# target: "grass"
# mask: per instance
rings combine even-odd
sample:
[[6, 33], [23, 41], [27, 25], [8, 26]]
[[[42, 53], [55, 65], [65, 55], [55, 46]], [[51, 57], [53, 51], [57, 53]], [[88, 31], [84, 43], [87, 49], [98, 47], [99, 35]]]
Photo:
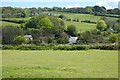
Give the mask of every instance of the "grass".
[[[66, 28], [68, 25], [72, 25], [76, 26], [77, 31], [80, 32], [90, 31], [94, 29], [96, 29], [96, 24], [86, 23], [81, 22], [82, 21], [89, 20], [93, 22], [98, 22], [100, 20], [101, 16], [96, 16], [88, 14], [81, 14], [73, 13], [59, 12], [47, 12], [45, 13], [50, 13], [60, 15], [61, 14], [67, 17], [67, 18], [74, 19], [79, 19], [80, 22], [68, 21], [70, 22], [66, 21], [64, 21], [65, 23]], [[110, 20], [116, 20], [119, 18], [116, 18], [106, 17]]]
[[96, 24], [92, 24], [79, 22], [68, 21], [64, 21], [65, 23], [66, 28], [68, 27], [66, 26], [73, 25], [75, 26], [78, 33], [85, 32], [86, 31], [90, 31], [96, 29]]
[[106, 50], [108, 51], [102, 50], [96, 50], [78, 51], [54, 51], [50, 50], [46, 51], [29, 51], [7, 50], [3, 50], [2, 56], [3, 60], [3, 78], [10, 78], [8, 77], [15, 78], [53, 78], [117, 78], [118, 76], [118, 52], [116, 51], [112, 51]]
[[1, 24], [2, 22], [2, 27], [9, 26], [20, 26], [22, 24], [12, 23], [12, 22], [0, 21]]

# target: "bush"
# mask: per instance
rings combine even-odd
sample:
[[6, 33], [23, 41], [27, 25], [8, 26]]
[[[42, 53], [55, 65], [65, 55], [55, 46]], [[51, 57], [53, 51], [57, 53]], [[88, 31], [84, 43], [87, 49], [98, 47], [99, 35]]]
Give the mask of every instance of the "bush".
[[57, 41], [57, 43], [61, 44], [65, 44], [69, 42], [68, 39], [64, 38], [59, 38]]
[[73, 46], [57, 46], [52, 49], [55, 50], [88, 50], [89, 48], [89, 46], [80, 46], [76, 45], [78, 46], [75, 45]]
[[22, 36], [17, 36], [14, 40], [15, 43], [19, 45], [20, 44], [27, 43], [28, 41]]
[[5, 45], [1, 48], [4, 50], [88, 50], [89, 48], [89, 46], [75, 46], [77, 45], [71, 46], [55, 46], [50, 44], [50, 45], [41, 46], [29, 45], [21, 45], [17, 46]]
[[94, 49], [107, 50], [116, 50], [120, 49], [120, 46], [116, 45], [91, 45], [93, 46], [85, 45], [79, 45], [65, 46], [60, 46], [46, 45], [42, 46], [30, 45], [22, 45], [16, 46], [8, 45], [4, 45], [2, 48], [2, 50], [66, 50], [67, 51], [72, 50], [70, 51], [75, 50], [85, 50]]
[[112, 44], [107, 45], [103, 44], [105, 45], [94, 45], [90, 46], [90, 49], [94, 49], [107, 50], [118, 50], [119, 48], [119, 46], [117, 45], [110, 45]]

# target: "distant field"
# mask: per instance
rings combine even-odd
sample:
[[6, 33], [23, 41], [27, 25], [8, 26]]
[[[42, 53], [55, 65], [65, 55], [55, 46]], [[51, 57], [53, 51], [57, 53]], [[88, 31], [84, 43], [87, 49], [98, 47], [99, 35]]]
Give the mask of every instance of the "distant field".
[[[67, 18], [74, 19], [79, 19], [80, 22], [68, 21], [64, 21], [66, 26], [71, 25], [75, 25], [78, 32], [83, 32], [92, 30], [96, 28], [96, 24], [84, 23], [80, 21], [89, 20], [93, 22], [96, 22], [100, 20], [101, 16], [96, 16], [88, 14], [80, 14], [72, 13], [58, 12], [44, 12], [46, 13], [50, 13], [54, 14], [59, 15], [61, 14], [66, 16]], [[106, 17], [110, 20], [117, 20], [117, 18], [114, 18]]]
[[2, 22], [2, 27], [7, 26], [20, 26], [22, 24], [12, 23], [12, 22], [0, 21], [1, 24]]
[[[66, 29], [68, 25], [75, 25], [78, 32], [83, 32], [92, 30], [96, 28], [96, 24], [84, 23], [80, 21], [89, 20], [95, 22], [99, 21], [101, 17], [102, 16], [96, 16], [88, 14], [80, 14], [72, 13], [58, 12], [42, 12], [45, 13], [50, 13], [58, 15], [62, 14], [66, 16], [67, 18], [74, 19], [79, 19], [80, 22], [68, 21], [64, 21], [65, 23]], [[19, 24], [8, 22], [3, 21], [2, 25], [3, 23], [3, 26], [9, 25], [20, 26], [20, 24]], [[27, 20], [31, 18], [31, 17], [27, 18], [6, 18], [8, 19], [19, 20], [23, 19], [21, 20]], [[117, 18], [112, 18], [108, 17], [108, 19], [113, 20], [117, 20]]]
[[[75, 22], [71, 21], [73, 22], [69, 21], [65, 21], [65, 25], [67, 26], [72, 25], [76, 26], [77, 32], [82, 32], [89, 31], [95, 29], [96, 29], [96, 24], [92, 24], [80, 22]], [[67, 28], [67, 27], [66, 26], [66, 28]]]
[[16, 78], [20, 77], [21, 78], [117, 78], [118, 72], [118, 51], [100, 50], [96, 50], [78, 51], [54, 51], [50, 50], [46, 51], [26, 51], [8, 50], [3, 50], [2, 56], [3, 62], [3, 78], [13, 77]]
[[[64, 15], [68, 18], [75, 19], [84, 20], [88, 19], [87, 20], [95, 21], [96, 22], [100, 20], [101, 16], [96, 16], [88, 14], [82, 14], [74, 13], [60, 12], [45, 12], [48, 13], [57, 14], [58, 15], [63, 14]], [[113, 20], [117, 20], [119, 18], [115, 18], [107, 17], [108, 19]]]

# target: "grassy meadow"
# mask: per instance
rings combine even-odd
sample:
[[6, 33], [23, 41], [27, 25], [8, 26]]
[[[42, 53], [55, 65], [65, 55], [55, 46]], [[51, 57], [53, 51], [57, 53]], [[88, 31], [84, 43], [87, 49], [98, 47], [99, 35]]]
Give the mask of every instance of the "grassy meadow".
[[2, 27], [9, 26], [20, 26], [22, 24], [12, 23], [12, 22], [0, 21], [1, 24], [2, 22]]
[[15, 50], [3, 50], [2, 56], [3, 60], [3, 78], [117, 78], [118, 76], [118, 51], [114, 50], [95, 50], [77, 51], [59, 51], [47, 50], [41, 51], [33, 50], [29, 51]]

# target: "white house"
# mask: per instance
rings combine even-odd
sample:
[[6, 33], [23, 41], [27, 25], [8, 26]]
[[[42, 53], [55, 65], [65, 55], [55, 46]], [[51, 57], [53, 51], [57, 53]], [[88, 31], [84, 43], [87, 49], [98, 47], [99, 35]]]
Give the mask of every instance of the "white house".
[[79, 37], [74, 37], [70, 36], [69, 41], [70, 44], [76, 43], [78, 38]]
[[24, 35], [24, 38], [27, 40], [33, 40], [33, 39], [32, 35]]

